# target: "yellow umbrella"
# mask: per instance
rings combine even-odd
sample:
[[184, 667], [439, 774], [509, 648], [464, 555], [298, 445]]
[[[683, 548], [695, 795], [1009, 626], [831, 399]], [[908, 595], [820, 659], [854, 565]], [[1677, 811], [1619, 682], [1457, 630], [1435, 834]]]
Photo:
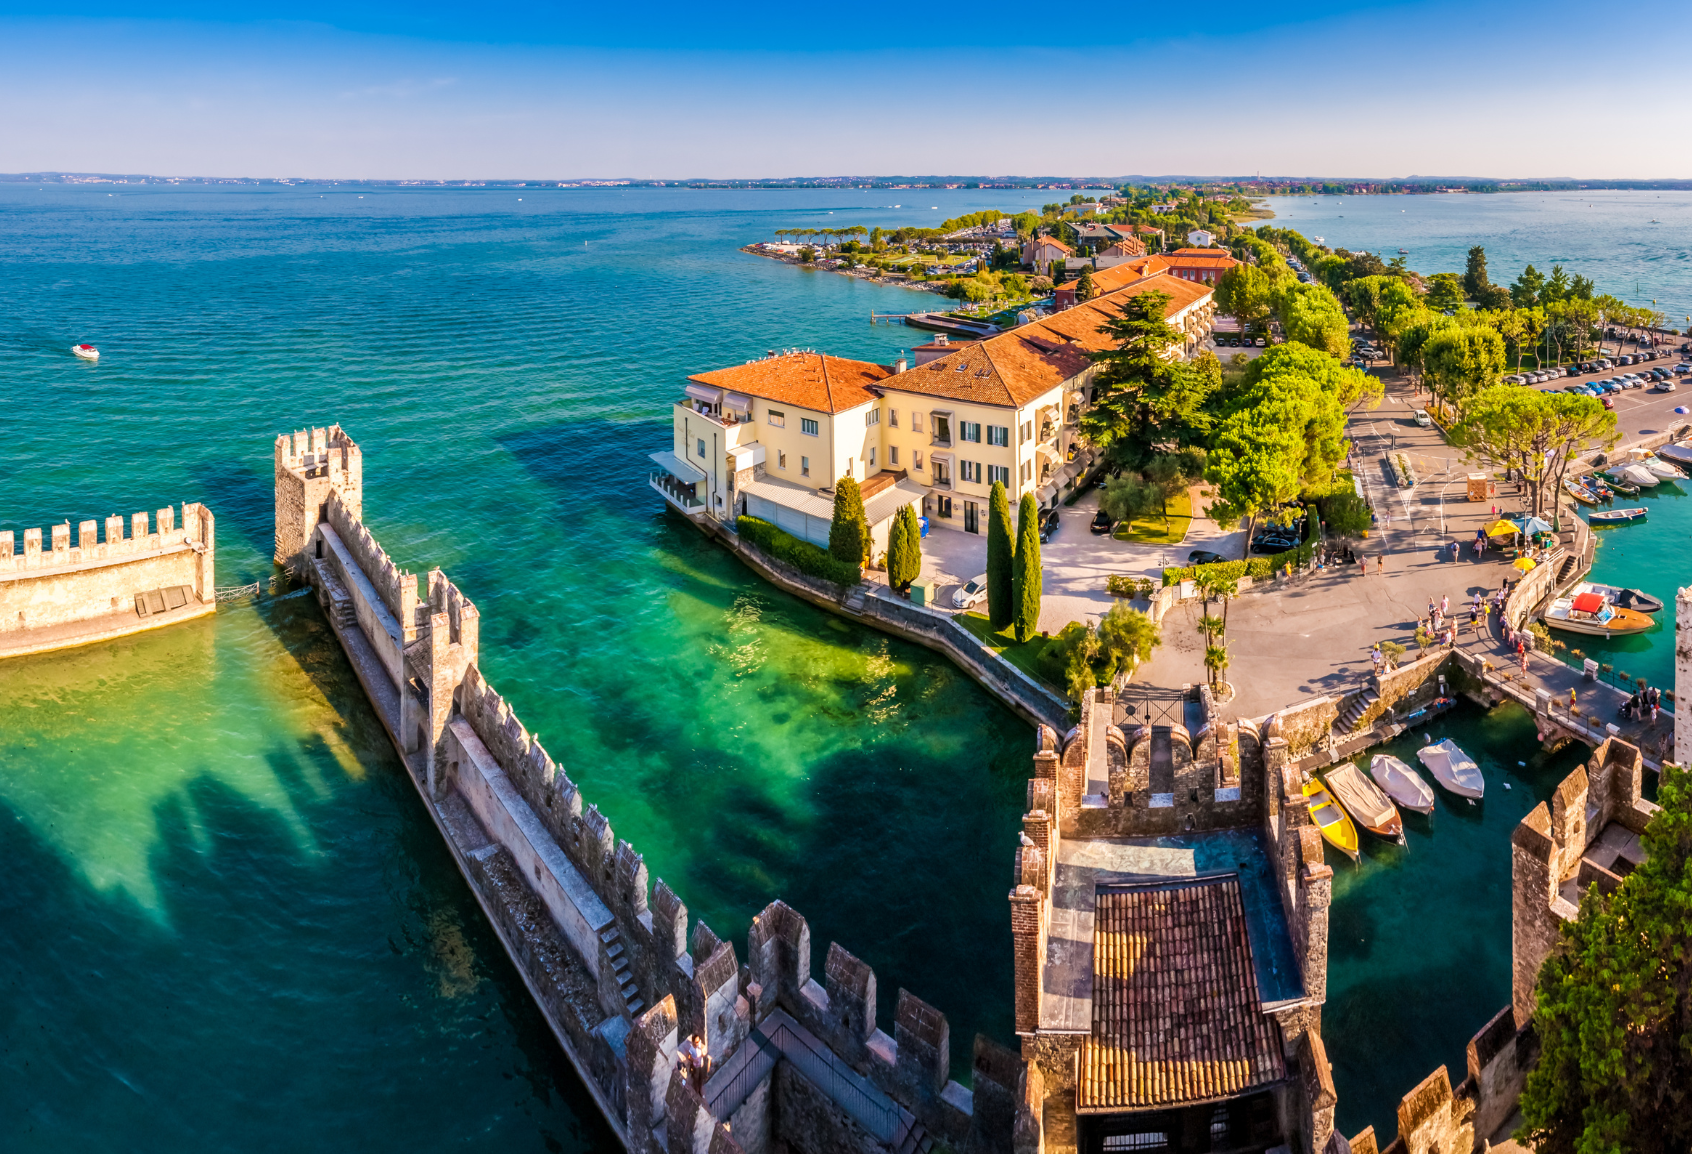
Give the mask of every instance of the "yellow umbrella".
[[1501, 519], [1484, 529], [1488, 537], [1496, 537], [1516, 534], [1521, 531], [1515, 524], [1507, 520]]
[[1525, 572], [1531, 570], [1536, 567], [1536, 562], [1530, 558], [1526, 557], [1522, 557], [1513, 562], [1514, 567]]

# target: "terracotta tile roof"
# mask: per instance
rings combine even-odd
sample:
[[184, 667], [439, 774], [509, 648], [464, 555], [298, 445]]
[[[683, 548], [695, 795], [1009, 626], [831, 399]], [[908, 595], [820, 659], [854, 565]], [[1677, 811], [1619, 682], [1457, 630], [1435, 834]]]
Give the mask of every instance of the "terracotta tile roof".
[[1286, 1074], [1278, 1028], [1261, 1010], [1238, 879], [1231, 876], [1100, 890], [1095, 898], [1093, 1020], [1091, 1036], [1082, 1044], [1076, 1098], [1078, 1112], [1117, 1112], [1215, 1100], [1281, 1080]]
[[877, 399], [868, 388], [892, 374], [882, 365], [806, 352], [765, 358], [742, 365], [691, 375], [689, 381], [830, 414], [850, 409]]
[[1205, 249], [1180, 249], [1165, 255], [1171, 266], [1194, 265], [1219, 265], [1230, 267], [1238, 263], [1231, 255], [1224, 251]]
[[1072, 255], [1074, 250], [1069, 246], [1063, 242], [1049, 236], [1043, 236], [1034, 239], [1031, 243], [1037, 247], [1042, 244], [1053, 246], [1062, 250], [1065, 254]]
[[[1087, 369], [1093, 363], [1087, 354], [1111, 347], [1111, 340], [1099, 331], [1105, 321], [1120, 314], [1124, 300], [1145, 291], [1162, 291], [1171, 298], [1165, 314], [1170, 317], [1211, 294], [1211, 287], [1164, 274], [1125, 278], [1128, 284], [1052, 316], [966, 346], [881, 384], [890, 389], [983, 404], [1019, 408]], [[1140, 261], [1130, 261], [1094, 275], [1095, 285], [1108, 284], [1107, 277]]]
[[1119, 240], [1105, 249], [1101, 255], [1119, 255], [1130, 256], [1141, 255], [1145, 252], [1144, 244], [1132, 238]]

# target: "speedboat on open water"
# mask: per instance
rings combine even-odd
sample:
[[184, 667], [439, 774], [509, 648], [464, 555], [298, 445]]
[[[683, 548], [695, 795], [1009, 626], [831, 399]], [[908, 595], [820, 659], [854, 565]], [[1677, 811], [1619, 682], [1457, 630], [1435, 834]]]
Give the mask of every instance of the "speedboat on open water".
[[1484, 779], [1478, 765], [1449, 738], [1438, 743], [1426, 746], [1417, 751], [1417, 756], [1430, 770], [1438, 783], [1456, 795], [1479, 800], [1484, 794]]
[[1589, 591], [1559, 598], [1542, 614], [1544, 622], [1549, 628], [1604, 637], [1622, 636], [1643, 632], [1653, 625], [1651, 618], [1644, 613], [1612, 605], [1596, 592]]
[[97, 361], [100, 355], [98, 349], [90, 344], [77, 344], [71, 348], [72, 353], [79, 358], [90, 361]]
[[1398, 806], [1425, 814], [1432, 813], [1436, 795], [1423, 778], [1404, 762], [1390, 755], [1378, 754], [1371, 759], [1370, 774], [1379, 785]]

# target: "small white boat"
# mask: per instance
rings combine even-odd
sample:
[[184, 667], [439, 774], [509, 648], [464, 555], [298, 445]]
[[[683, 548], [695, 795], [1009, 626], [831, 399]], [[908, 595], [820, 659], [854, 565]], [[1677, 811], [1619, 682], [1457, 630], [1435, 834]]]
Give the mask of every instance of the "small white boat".
[[79, 358], [90, 361], [97, 361], [100, 355], [98, 350], [95, 346], [85, 343], [76, 345], [71, 348], [72, 353]]
[[1430, 769], [1438, 783], [1455, 794], [1472, 799], [1483, 798], [1485, 785], [1483, 776], [1477, 764], [1449, 738], [1424, 747], [1416, 752], [1419, 760]]
[[1657, 451], [1658, 456], [1673, 463], [1692, 465], [1692, 443], [1682, 442], [1660, 447]]
[[1637, 463], [1622, 466], [1617, 470], [1623, 479], [1632, 484], [1642, 487], [1651, 487], [1660, 483], [1660, 478], [1657, 474]]
[[1643, 468], [1658, 477], [1666, 479], [1683, 479], [1686, 474], [1668, 462], [1655, 456], [1649, 456], [1637, 462], [1638, 466]]
[[1378, 754], [1371, 759], [1370, 773], [1374, 780], [1398, 806], [1423, 814], [1432, 813], [1436, 795], [1423, 778], [1404, 762], [1390, 755]]

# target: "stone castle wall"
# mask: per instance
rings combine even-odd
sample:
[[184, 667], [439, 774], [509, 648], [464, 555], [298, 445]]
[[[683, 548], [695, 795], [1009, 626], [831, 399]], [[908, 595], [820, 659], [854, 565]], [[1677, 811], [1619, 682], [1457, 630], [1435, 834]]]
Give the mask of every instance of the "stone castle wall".
[[107, 517], [102, 537], [96, 520], [79, 523], [73, 545], [70, 524], [23, 530], [21, 553], [13, 530], [0, 532], [0, 637], [65, 626], [125, 613], [135, 614], [135, 595], [163, 588], [188, 587], [190, 604], [215, 605], [215, 518], [204, 505], [185, 503], [179, 527], [174, 506], [161, 508], [153, 515], [138, 511], [129, 519], [129, 536], [123, 516]]
[[[479, 671], [479, 616], [473, 604], [438, 570], [430, 573], [425, 600], [417, 603], [414, 576], [400, 572], [360, 519], [363, 507], [313, 483], [362, 475], [358, 448], [337, 427], [277, 440], [277, 540], [314, 584], [377, 710], [513, 959], [614, 1127], [640, 1153], [759, 1150], [809, 1134], [850, 1134], [841, 1105], [785, 1065], [766, 1078], [758, 1103], [737, 1105], [733, 1135], [676, 1068], [680, 1040], [697, 1037], [717, 1068], [752, 1055], [751, 1035], [780, 1014], [922, 1127], [957, 1150], [1009, 1152], [1023, 1065], [1013, 1052], [978, 1038], [975, 1094], [948, 1078], [949, 1033], [945, 1017], [907, 991], [899, 991], [892, 1035], [876, 1028], [875, 973], [835, 943], [830, 947], [822, 985], [811, 977], [809, 930], [803, 918], [778, 900], [752, 921], [743, 965], [733, 945], [690, 916], [677, 894], [660, 879], [650, 879], [641, 855], [615, 831]], [[411, 636], [394, 656], [363, 612], [340, 613], [346, 582], [363, 584]], [[324, 445], [332, 470], [299, 444]], [[977, 1118], [976, 1097], [989, 1109]]]

